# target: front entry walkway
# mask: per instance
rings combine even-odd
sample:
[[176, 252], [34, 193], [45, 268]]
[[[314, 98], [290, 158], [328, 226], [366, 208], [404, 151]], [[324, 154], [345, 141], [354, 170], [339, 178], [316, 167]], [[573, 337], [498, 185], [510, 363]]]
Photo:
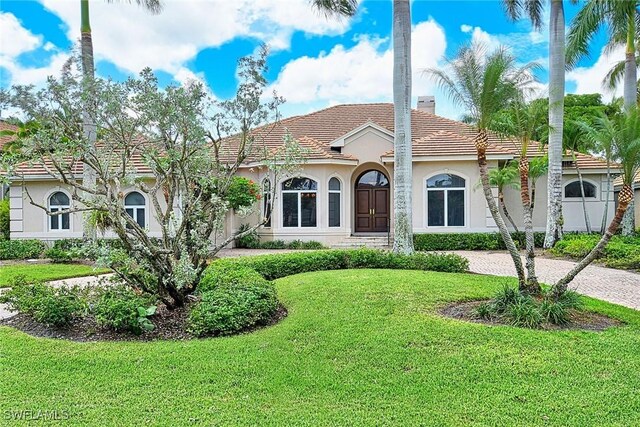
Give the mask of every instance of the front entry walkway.
[[[568, 287], [582, 294], [635, 309], [640, 309], [640, 274], [598, 266], [592, 264], [582, 271]], [[469, 259], [471, 272], [500, 276], [517, 276], [509, 253], [503, 252], [465, 251], [453, 251]], [[538, 257], [535, 262], [539, 281], [543, 283], [551, 284], [558, 280], [576, 264], [571, 261]]]

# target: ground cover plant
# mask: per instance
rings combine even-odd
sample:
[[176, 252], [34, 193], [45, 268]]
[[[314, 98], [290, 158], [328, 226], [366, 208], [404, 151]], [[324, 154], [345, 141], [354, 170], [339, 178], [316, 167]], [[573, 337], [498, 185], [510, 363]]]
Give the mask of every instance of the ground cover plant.
[[[604, 248], [601, 260], [607, 267], [625, 269], [640, 270], [640, 236], [621, 236], [617, 235], [612, 238], [610, 243]], [[598, 242], [600, 237], [599, 235], [566, 234], [551, 251], [552, 255], [565, 256], [575, 259], [580, 259], [590, 252]]]
[[24, 408], [56, 408], [67, 411], [66, 425], [130, 425], [148, 423], [167, 425], [327, 425], [543, 425], [566, 426], [636, 425], [640, 423], [640, 396], [635, 392], [640, 386], [640, 312], [585, 297], [585, 307], [621, 320], [626, 325], [599, 332], [540, 330], [478, 324], [444, 318], [437, 312], [450, 301], [490, 299], [506, 280], [514, 288], [517, 280], [465, 274], [360, 269], [306, 273], [275, 280], [279, 298], [290, 314], [278, 324], [251, 333], [223, 338], [183, 341], [78, 343], [34, 338], [12, 328], [0, 327], [2, 355], [0, 366], [0, 412], [4, 414]]

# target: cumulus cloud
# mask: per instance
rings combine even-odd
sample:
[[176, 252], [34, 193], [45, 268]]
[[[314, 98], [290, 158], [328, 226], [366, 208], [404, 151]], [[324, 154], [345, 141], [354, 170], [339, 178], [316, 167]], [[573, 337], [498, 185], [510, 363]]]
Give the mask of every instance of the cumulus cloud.
[[622, 96], [622, 85], [618, 86], [615, 91], [611, 91], [602, 84], [607, 73], [617, 62], [625, 59], [624, 47], [619, 47], [607, 54], [603, 48], [599, 57], [593, 65], [585, 67], [579, 67], [567, 73], [566, 78], [567, 82], [572, 82], [576, 85], [574, 93], [579, 94], [602, 93], [613, 96]]
[[[176, 73], [201, 50], [208, 47], [217, 47], [237, 37], [254, 37], [271, 45], [273, 49], [284, 49], [288, 47], [291, 35], [295, 31], [302, 31], [311, 34], [340, 34], [348, 29], [349, 20], [327, 19], [317, 11], [312, 9], [307, 0], [273, 1], [269, 0], [189, 1], [166, 0], [161, 14], [152, 15], [141, 8], [124, 2], [91, 2], [91, 13], [94, 47], [94, 52], [97, 60], [107, 60], [126, 72], [137, 72], [146, 66], [171, 73]], [[80, 11], [76, 1], [42, 0], [45, 7], [61, 18], [67, 27], [67, 36], [71, 41], [79, 38]]]
[[[328, 52], [323, 53], [316, 57], [306, 56], [292, 60], [283, 67], [272, 87], [290, 103], [297, 103], [301, 104], [322, 101], [327, 105], [346, 102], [389, 101], [392, 95], [393, 54], [388, 38], [360, 37], [356, 45], [350, 48], [338, 45]], [[413, 88], [414, 94], [430, 93], [433, 89], [433, 84], [422, 73], [423, 69], [437, 66], [446, 49], [446, 41], [444, 29], [431, 19], [412, 27], [412, 48]]]
[[0, 55], [10, 57], [15, 57], [21, 54], [32, 50], [40, 46], [42, 42], [42, 38], [33, 34], [28, 30], [22, 26], [20, 22], [13, 14], [9, 13], [0, 12], [0, 28], [2, 28], [2, 40], [0, 43]]

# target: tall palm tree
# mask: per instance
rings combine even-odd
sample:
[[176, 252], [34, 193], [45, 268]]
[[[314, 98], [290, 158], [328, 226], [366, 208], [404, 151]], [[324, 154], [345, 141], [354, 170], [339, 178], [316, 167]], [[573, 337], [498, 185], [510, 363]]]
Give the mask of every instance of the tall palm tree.
[[533, 66], [530, 64], [523, 67], [517, 67], [515, 58], [502, 47], [489, 54], [481, 44], [462, 47], [454, 58], [447, 59], [447, 70], [431, 69], [426, 70], [449, 96], [454, 103], [464, 108], [467, 115], [477, 130], [474, 140], [476, 148], [481, 181], [483, 190], [487, 204], [516, 268], [520, 290], [527, 291], [526, 277], [518, 250], [501, 215], [493, 194], [489, 178], [486, 150], [489, 144], [488, 130], [499, 112], [507, 107], [511, 101], [521, 99], [522, 92], [533, 80], [531, 73]]
[[628, 208], [633, 199], [633, 179], [640, 170], [640, 114], [637, 107], [632, 107], [612, 118], [604, 117], [595, 123], [593, 132], [601, 142], [611, 146], [614, 159], [621, 164], [622, 179], [623, 183], [618, 199], [618, 205], [614, 216], [606, 231], [602, 236], [600, 240], [587, 256], [582, 260], [564, 277], [553, 286], [553, 293], [558, 296], [564, 293], [568, 285], [579, 272], [601, 255], [606, 245], [617, 231]]
[[[550, 0], [549, 43], [549, 121], [550, 127], [548, 145], [549, 168], [548, 177], [548, 184], [547, 225], [544, 246], [550, 249], [562, 236], [562, 176], [564, 96], [565, 90], [565, 29], [564, 6], [563, 0]], [[544, 0], [502, 0], [508, 17], [515, 20], [526, 14], [535, 28], [541, 28]]]
[[393, 83], [394, 117], [394, 243], [393, 248], [394, 252], [408, 254], [413, 253], [412, 200], [412, 160], [411, 125], [411, 36], [410, 0], [393, 0], [393, 47], [394, 56]]
[[[85, 82], [90, 91], [95, 75], [95, 69], [91, 27], [90, 23], [89, 0], [80, 0], [81, 14], [81, 56], [82, 70]], [[95, 146], [96, 136], [96, 126], [91, 115], [89, 102], [83, 108], [83, 134], [90, 147]], [[95, 186], [96, 176], [95, 172], [89, 167], [86, 164], [83, 169], [83, 185], [87, 188], [92, 190]], [[160, 0], [135, 0], [135, 3], [143, 7], [153, 13], [157, 13], [162, 9], [162, 4]], [[85, 238], [93, 240], [96, 238], [96, 230], [89, 216], [85, 215], [83, 219], [83, 233]], [[113, 0], [107, 0], [109, 3]]]
[[[625, 46], [625, 56], [623, 78], [623, 92], [624, 108], [628, 110], [636, 106], [638, 101], [637, 86], [637, 72], [636, 51], [638, 28], [638, 24], [640, 20], [640, 0], [588, 0], [585, 5], [574, 18], [570, 27], [568, 37], [568, 64], [574, 66], [580, 58], [588, 55], [589, 43], [602, 27], [606, 27], [608, 39], [605, 49], [609, 51], [619, 46]], [[623, 234], [628, 235], [633, 234], [635, 227], [635, 208], [633, 200], [623, 221]], [[610, 72], [615, 79], [616, 71], [616, 66]]]

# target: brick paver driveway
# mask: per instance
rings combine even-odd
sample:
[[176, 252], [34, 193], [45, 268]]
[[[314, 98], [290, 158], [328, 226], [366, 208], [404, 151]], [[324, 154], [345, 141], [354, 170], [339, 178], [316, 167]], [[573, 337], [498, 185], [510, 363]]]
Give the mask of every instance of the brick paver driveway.
[[[569, 286], [571, 288], [582, 294], [636, 309], [640, 309], [640, 274], [597, 266], [592, 264], [582, 271]], [[474, 251], [454, 251], [469, 259], [471, 272], [501, 276], [517, 276], [510, 255], [506, 252]], [[551, 284], [558, 280], [576, 264], [566, 260], [537, 257], [536, 262], [536, 268], [539, 280], [544, 283]]]

